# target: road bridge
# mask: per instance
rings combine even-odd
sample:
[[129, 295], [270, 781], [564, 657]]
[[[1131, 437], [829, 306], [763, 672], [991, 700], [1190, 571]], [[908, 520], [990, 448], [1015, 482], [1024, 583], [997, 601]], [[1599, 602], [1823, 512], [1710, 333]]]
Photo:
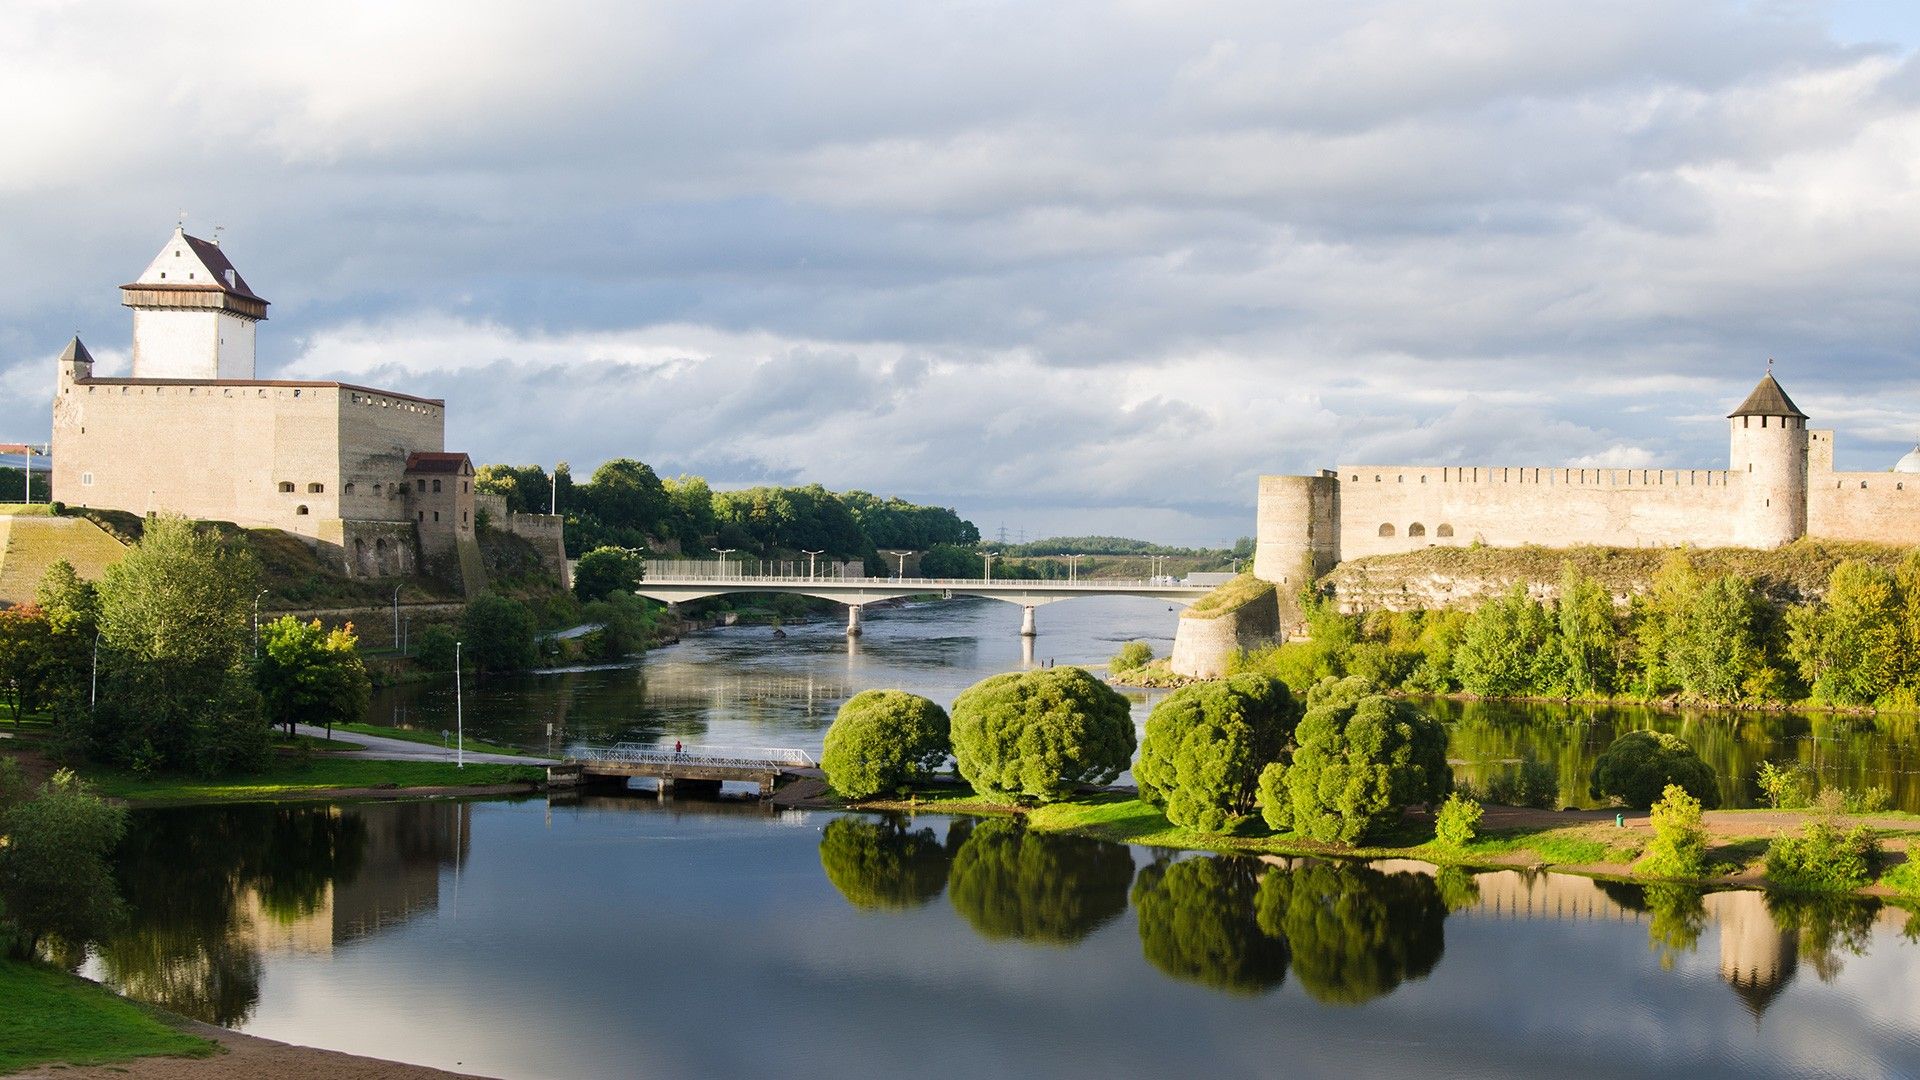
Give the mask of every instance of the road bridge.
[[624, 741], [607, 748], [584, 748], [570, 753], [562, 763], [549, 767], [549, 786], [563, 788], [610, 780], [622, 783], [633, 776], [656, 779], [658, 796], [664, 798], [679, 788], [690, 788], [717, 793], [723, 780], [758, 783], [762, 798], [771, 796], [780, 777], [790, 773], [817, 773], [818, 763], [805, 751], [788, 749], [683, 746], [679, 749]]
[[1185, 607], [1210, 592], [1211, 586], [1184, 583], [1168, 577], [1138, 580], [1007, 580], [956, 578], [817, 576], [809, 574], [775, 575], [719, 572], [715, 573], [656, 573], [650, 569], [635, 591], [641, 596], [672, 604], [728, 594], [749, 593], [783, 593], [824, 599], [848, 605], [848, 637], [861, 634], [861, 606], [875, 601], [930, 595], [984, 597], [1020, 605], [1023, 609], [1022, 637], [1036, 635], [1035, 607], [1086, 596], [1139, 596], [1165, 600]]

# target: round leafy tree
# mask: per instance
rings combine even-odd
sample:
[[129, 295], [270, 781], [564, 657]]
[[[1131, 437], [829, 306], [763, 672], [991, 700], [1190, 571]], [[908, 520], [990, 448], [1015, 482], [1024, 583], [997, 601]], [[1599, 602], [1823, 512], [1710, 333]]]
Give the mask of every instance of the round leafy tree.
[[1332, 1004], [1359, 1004], [1387, 994], [1405, 980], [1423, 978], [1436, 966], [1444, 951], [1444, 922], [1448, 911], [1438, 881], [1424, 874], [1408, 872], [1385, 873], [1358, 863], [1309, 862], [1284, 871], [1271, 871], [1263, 881], [1255, 905], [1260, 926], [1268, 934], [1284, 936], [1291, 946], [1293, 971], [1303, 989], [1319, 1001]]
[[1132, 894], [1145, 958], [1168, 976], [1239, 994], [1259, 995], [1284, 982], [1290, 951], [1284, 936], [1263, 931], [1254, 911], [1261, 864], [1251, 859], [1219, 857], [1155, 864], [1140, 872]]
[[845, 797], [859, 799], [903, 787], [943, 764], [950, 752], [948, 715], [935, 702], [914, 694], [891, 690], [869, 690], [856, 695], [843, 705], [825, 736], [821, 764], [831, 786]]
[[1714, 772], [1683, 739], [1670, 734], [1642, 729], [1620, 736], [1596, 759], [1589, 790], [1593, 798], [1618, 797], [1626, 806], [1643, 809], [1651, 807], [1669, 784], [1676, 784], [1708, 808], [1719, 806], [1719, 788]]
[[994, 676], [975, 684], [954, 701], [951, 730], [954, 757], [960, 774], [980, 795], [1055, 802], [1082, 784], [1108, 784], [1129, 766], [1135, 747], [1135, 733], [1128, 702], [1122, 695], [1081, 668], [1065, 667]]
[[902, 910], [924, 905], [940, 894], [947, 882], [951, 856], [928, 827], [910, 829], [905, 818], [889, 817], [878, 821], [849, 816], [832, 820], [823, 831], [819, 854], [826, 876], [852, 906], [869, 910]]
[[1378, 694], [1362, 679], [1325, 680], [1309, 693], [1307, 712], [1295, 731], [1295, 751], [1283, 774], [1287, 806], [1271, 805], [1280, 792], [1278, 783], [1263, 783], [1262, 813], [1270, 825], [1280, 821], [1320, 842], [1354, 844], [1376, 829], [1395, 823], [1406, 806], [1417, 803], [1436, 804], [1452, 790], [1452, 774], [1446, 758], [1446, 731], [1438, 721], [1406, 702]]
[[1292, 736], [1295, 717], [1286, 685], [1261, 674], [1235, 675], [1223, 682], [1201, 683], [1178, 690], [1159, 703], [1149, 717], [1133, 772], [1142, 799], [1161, 809], [1172, 823], [1204, 832], [1221, 832], [1253, 811], [1262, 767], [1279, 758]]
[[1030, 832], [1017, 820], [996, 819], [979, 823], [953, 857], [948, 896], [955, 909], [983, 936], [1059, 944], [1072, 944], [1124, 912], [1134, 867], [1130, 850], [1125, 846], [1083, 837]]

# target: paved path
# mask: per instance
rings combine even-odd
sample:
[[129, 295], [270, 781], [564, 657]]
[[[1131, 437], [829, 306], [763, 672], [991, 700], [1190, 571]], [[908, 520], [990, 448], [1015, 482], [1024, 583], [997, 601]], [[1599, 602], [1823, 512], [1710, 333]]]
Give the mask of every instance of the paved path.
[[[336, 730], [334, 739], [362, 744], [363, 750], [330, 752], [332, 757], [382, 760], [413, 760], [447, 762], [455, 760], [455, 750], [430, 744]], [[479, 752], [468, 750], [463, 759], [469, 763], [528, 764], [545, 765], [557, 763], [557, 759]], [[326, 737], [326, 728], [303, 724], [295, 726], [298, 733], [318, 738]]]

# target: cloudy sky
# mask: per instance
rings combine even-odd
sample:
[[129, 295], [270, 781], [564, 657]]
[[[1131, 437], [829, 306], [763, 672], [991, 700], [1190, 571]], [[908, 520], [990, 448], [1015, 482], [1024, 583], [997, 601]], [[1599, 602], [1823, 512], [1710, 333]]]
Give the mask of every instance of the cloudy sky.
[[227, 252], [274, 308], [260, 335], [261, 376], [339, 378], [448, 398], [448, 442], [483, 461], [572, 462], [578, 473], [620, 454], [729, 485], [818, 481], [955, 506], [990, 533], [1114, 532], [1194, 544], [1251, 533], [1255, 477], [1350, 462], [1721, 464], [1725, 413], [1776, 356], [1780, 378], [1817, 423], [1838, 428], [1841, 467], [1884, 468], [1920, 436], [1920, 19], [1897, 3], [1447, 2], [756, 2], [336, 3], [223, 7], [16, 0], [0, 8], [0, 245], [10, 272], [0, 299], [0, 441], [45, 438], [55, 356], [76, 328], [109, 369], [126, 366], [130, 321], [115, 292], [157, 252], [181, 209], [199, 236], [221, 224]]

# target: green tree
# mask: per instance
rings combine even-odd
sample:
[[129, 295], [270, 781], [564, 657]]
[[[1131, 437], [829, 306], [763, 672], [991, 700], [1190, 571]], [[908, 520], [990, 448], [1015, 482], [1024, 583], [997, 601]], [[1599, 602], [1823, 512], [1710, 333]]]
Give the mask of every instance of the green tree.
[[371, 684], [351, 624], [327, 631], [318, 619], [303, 623], [292, 616], [283, 616], [263, 628], [261, 658], [256, 667], [256, 680], [268, 723], [283, 725], [290, 736], [298, 722], [324, 726], [330, 740], [334, 724], [362, 720], [370, 700]]
[[1474, 800], [1456, 792], [1447, 796], [1435, 815], [1436, 827], [1436, 842], [1443, 847], [1457, 851], [1462, 849], [1472, 841], [1483, 814], [1481, 806]]
[[426, 671], [442, 672], [452, 670], [456, 659], [456, 643], [458, 638], [454, 631], [447, 626], [435, 624], [424, 628], [414, 637], [412, 649], [415, 661]]
[[1596, 760], [1590, 778], [1590, 795], [1594, 798], [1618, 797], [1628, 807], [1650, 808], [1668, 785], [1676, 784], [1709, 808], [1720, 805], [1718, 781], [1713, 771], [1682, 738], [1666, 733], [1644, 730], [1630, 732], [1617, 738]]
[[251, 651], [249, 624], [258, 572], [252, 556], [182, 518], [164, 515], [148, 520], [142, 539], [107, 571], [99, 587], [100, 700], [91, 729], [95, 752], [115, 762], [139, 768], [192, 769], [209, 775], [255, 766], [265, 758], [268, 733], [247, 668]]
[[1651, 806], [1652, 839], [1638, 867], [1643, 873], [1666, 878], [1696, 878], [1704, 875], [1707, 869], [1705, 855], [1708, 836], [1703, 823], [1702, 803], [1679, 784], [1668, 784], [1664, 789], [1661, 798]]
[[1289, 961], [1289, 944], [1282, 934], [1265, 930], [1256, 917], [1255, 899], [1260, 889], [1261, 863], [1247, 858], [1217, 857], [1156, 862], [1139, 873], [1132, 892], [1143, 953], [1148, 962], [1170, 977], [1241, 995], [1254, 996], [1268, 992], [1284, 983]]
[[1133, 671], [1143, 668], [1154, 659], [1151, 646], [1146, 641], [1129, 641], [1121, 646], [1108, 665], [1110, 673], [1119, 673]]
[[125, 812], [94, 795], [71, 771], [61, 770], [43, 787], [39, 797], [13, 805], [0, 815], [0, 914], [10, 925], [14, 955], [29, 959], [49, 940], [75, 951], [110, 930], [124, 914], [108, 859], [125, 832]]
[[1269, 763], [1280, 759], [1290, 741], [1297, 715], [1285, 684], [1261, 674], [1239, 674], [1222, 681], [1197, 684], [1179, 689], [1160, 702], [1149, 716], [1134, 773], [1141, 799], [1161, 809], [1174, 824], [1204, 832], [1222, 832], [1255, 810], [1260, 771]]
[[1293, 973], [1306, 993], [1325, 1004], [1357, 1005], [1384, 995], [1408, 980], [1423, 978], [1436, 966], [1444, 951], [1444, 924], [1448, 909], [1436, 880], [1428, 875], [1403, 871], [1389, 874], [1359, 863], [1306, 861], [1290, 870], [1273, 870], [1262, 882], [1256, 905], [1260, 927], [1270, 934], [1282, 934], [1292, 948]]
[[671, 513], [671, 530], [686, 551], [704, 544], [715, 532], [717, 527], [712, 490], [704, 478], [684, 474], [676, 478], [662, 481], [668, 496]]
[[1763, 606], [1751, 582], [1736, 575], [1725, 575], [1708, 580], [1696, 593], [1685, 614], [1678, 639], [1671, 642], [1672, 656], [1669, 662], [1683, 692], [1711, 701], [1733, 702], [1766, 695], [1756, 691], [1770, 682], [1763, 635]]
[[1851, 892], [1873, 882], [1880, 855], [1880, 845], [1866, 825], [1858, 825], [1846, 830], [1829, 819], [1817, 818], [1808, 822], [1799, 836], [1779, 835], [1770, 844], [1764, 859], [1767, 878], [1776, 887], [1797, 892]]
[[948, 714], [940, 706], [924, 697], [896, 690], [868, 690], [854, 696], [842, 706], [824, 738], [822, 767], [832, 788], [847, 798], [864, 799], [884, 791], [900, 790], [942, 766], [951, 751]]
[[580, 493], [600, 521], [609, 528], [647, 536], [661, 536], [670, 513], [671, 503], [665, 487], [649, 465], [627, 458], [617, 458], [600, 465]]
[[1893, 691], [1900, 683], [1910, 663], [1903, 621], [1906, 607], [1894, 573], [1857, 560], [1845, 560], [1834, 567], [1824, 599], [1818, 605], [1802, 605], [1789, 611], [1787, 653], [1817, 700], [1846, 705], [1868, 704]]
[[654, 625], [654, 614], [647, 601], [630, 594], [614, 594], [605, 600], [588, 604], [582, 608], [581, 617], [586, 623], [597, 624], [600, 628], [588, 634], [584, 646], [585, 654], [594, 659], [616, 663], [645, 652]]
[[957, 697], [952, 710], [951, 737], [958, 771], [978, 793], [990, 797], [1057, 801], [1084, 784], [1105, 785], [1128, 768], [1136, 745], [1128, 700], [1082, 668], [1066, 667], [992, 676], [974, 685]]
[[604, 545], [587, 552], [578, 559], [573, 572], [573, 589], [579, 599], [588, 603], [605, 599], [617, 592], [632, 592], [645, 571], [646, 559], [640, 551]]
[[493, 464], [479, 467], [475, 473], [474, 486], [477, 491], [502, 496], [509, 512], [515, 514], [529, 513], [546, 514], [552, 511], [553, 493], [551, 479], [545, 469], [537, 465], [517, 466]]
[[[1376, 829], [1397, 822], [1406, 806], [1417, 803], [1436, 805], [1453, 787], [1446, 755], [1446, 731], [1439, 722], [1407, 702], [1380, 695], [1359, 679], [1324, 682], [1310, 693], [1307, 711], [1296, 730], [1293, 760], [1284, 772], [1291, 826], [1320, 842], [1354, 844]], [[1288, 820], [1288, 810], [1261, 805], [1268, 822]]]
[[984, 572], [984, 561], [981, 555], [968, 547], [950, 544], [938, 544], [926, 550], [919, 559], [920, 574], [930, 578], [954, 578], [961, 579], [982, 577]]
[[1561, 656], [1558, 626], [1542, 604], [1531, 598], [1524, 583], [1516, 582], [1506, 593], [1482, 603], [1467, 619], [1461, 639], [1453, 652], [1454, 678], [1468, 691], [1480, 696], [1511, 696], [1548, 691], [1558, 682]]
[[32, 603], [0, 609], [0, 701], [7, 706], [16, 725], [25, 713], [40, 706], [42, 682], [47, 673], [52, 640], [51, 625], [44, 612]]
[[994, 819], [981, 822], [960, 846], [953, 859], [948, 887], [949, 902], [979, 933], [990, 938], [1006, 938], [1050, 944], [1073, 944], [1125, 912], [1134, 867], [1130, 850], [1123, 845], [1078, 836], [1032, 832], [1017, 820]]
[[523, 602], [491, 593], [483, 593], [470, 601], [460, 621], [461, 659], [464, 667], [483, 672], [510, 672], [530, 669], [538, 658], [535, 642], [537, 627], [534, 615]]
[[939, 895], [946, 886], [953, 855], [935, 838], [932, 828], [914, 828], [905, 816], [889, 815], [878, 819], [850, 816], [835, 818], [824, 827], [820, 847], [820, 859], [827, 878], [850, 904], [863, 910], [894, 911], [923, 906]]
[[1583, 575], [1570, 560], [1563, 566], [1557, 610], [1558, 638], [1567, 688], [1579, 697], [1610, 693], [1615, 687], [1619, 630], [1612, 596], [1601, 582]]

